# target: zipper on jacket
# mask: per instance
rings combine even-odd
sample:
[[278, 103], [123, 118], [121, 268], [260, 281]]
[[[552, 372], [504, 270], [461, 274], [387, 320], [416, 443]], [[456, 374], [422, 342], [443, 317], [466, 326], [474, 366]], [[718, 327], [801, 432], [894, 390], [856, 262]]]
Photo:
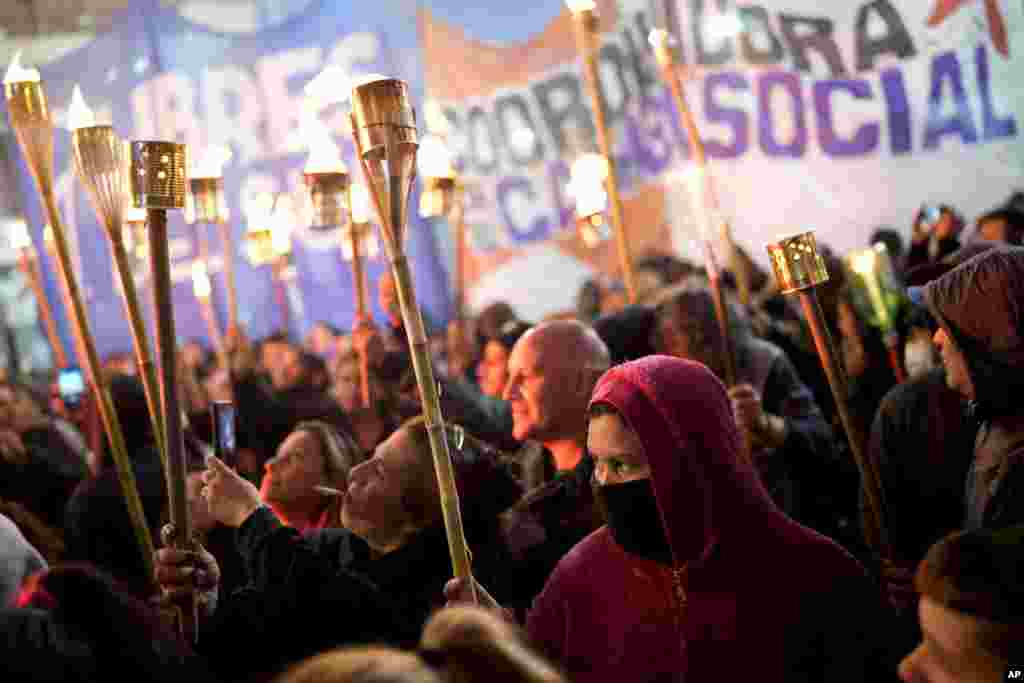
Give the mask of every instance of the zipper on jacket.
[[671, 583], [670, 598], [674, 604], [674, 618], [677, 630], [678, 654], [681, 666], [686, 660], [686, 613], [688, 600], [684, 584], [684, 579], [687, 568], [685, 564], [681, 567], [672, 567], [671, 572]]
[[672, 580], [674, 595], [676, 599], [678, 609], [681, 617], [685, 613], [687, 602], [687, 597], [683, 582], [683, 577], [687, 568], [685, 567], [672, 569]]

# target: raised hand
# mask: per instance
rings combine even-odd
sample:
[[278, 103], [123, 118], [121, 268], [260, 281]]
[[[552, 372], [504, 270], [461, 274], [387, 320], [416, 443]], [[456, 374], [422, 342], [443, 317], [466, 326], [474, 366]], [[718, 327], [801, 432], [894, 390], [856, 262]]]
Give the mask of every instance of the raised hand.
[[220, 569], [214, 557], [200, 545], [196, 551], [185, 551], [170, 547], [166, 547], [156, 551], [154, 555], [155, 578], [161, 589], [161, 594], [157, 601], [160, 606], [169, 607], [178, 604], [191, 593], [195, 592], [201, 607], [207, 615], [214, 611], [220, 576]]
[[241, 526], [250, 515], [263, 504], [255, 486], [246, 480], [213, 455], [206, 458], [207, 469], [202, 475], [204, 485], [200, 493], [206, 498], [210, 514], [218, 521], [227, 526], [235, 528]]

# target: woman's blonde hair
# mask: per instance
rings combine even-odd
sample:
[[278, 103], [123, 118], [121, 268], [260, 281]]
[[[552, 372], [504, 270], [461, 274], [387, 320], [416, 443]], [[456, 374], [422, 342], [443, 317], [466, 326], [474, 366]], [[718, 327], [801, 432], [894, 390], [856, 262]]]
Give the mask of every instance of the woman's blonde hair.
[[553, 666], [527, 646], [525, 636], [519, 628], [492, 611], [470, 606], [458, 606], [443, 609], [435, 613], [424, 627], [420, 644], [421, 651], [442, 666], [450, 683], [473, 683], [485, 680], [489, 683], [563, 683], [567, 680]]
[[362, 647], [340, 649], [315, 656], [300, 663], [275, 679], [275, 683], [442, 683], [443, 679], [421, 659], [416, 655], [385, 647]]

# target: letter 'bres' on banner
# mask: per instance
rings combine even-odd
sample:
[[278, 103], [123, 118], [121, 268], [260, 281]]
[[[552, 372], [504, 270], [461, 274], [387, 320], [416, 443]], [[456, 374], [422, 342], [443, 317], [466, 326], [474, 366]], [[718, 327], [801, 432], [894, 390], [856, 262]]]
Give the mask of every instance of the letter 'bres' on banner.
[[[675, 0], [657, 19], [679, 39], [686, 94], [703, 139], [723, 219], [731, 223], [736, 240], [756, 259], [765, 260], [763, 244], [778, 234], [815, 229], [819, 239], [840, 252], [865, 245], [871, 232], [885, 225], [909, 235], [909, 225], [922, 203], [949, 203], [970, 218], [1006, 200], [1017, 189], [1024, 163], [1019, 137], [1024, 98], [1018, 75], [1024, 72], [1024, 6], [995, 1], [996, 13], [986, 13], [987, 2], [963, 0], [862, 0], [838, 3], [797, 0], [729, 3], [712, 0]], [[616, 275], [617, 265], [612, 239], [588, 248], [576, 237], [572, 199], [567, 190], [571, 162], [594, 148], [594, 124], [568, 11], [561, 12], [542, 30], [513, 44], [486, 41], [424, 9], [418, 18], [426, 92], [426, 127], [446, 139], [470, 188], [466, 217], [473, 247], [467, 269], [470, 303], [476, 307], [503, 298], [529, 319], [572, 308], [579, 284], [598, 273]], [[602, 33], [600, 68], [634, 258], [668, 251], [701, 263], [696, 223], [684, 182], [691, 161], [685, 136], [646, 39], [656, 22], [648, 0], [598, 1]], [[722, 31], [722, 12], [737, 16], [743, 31]]]

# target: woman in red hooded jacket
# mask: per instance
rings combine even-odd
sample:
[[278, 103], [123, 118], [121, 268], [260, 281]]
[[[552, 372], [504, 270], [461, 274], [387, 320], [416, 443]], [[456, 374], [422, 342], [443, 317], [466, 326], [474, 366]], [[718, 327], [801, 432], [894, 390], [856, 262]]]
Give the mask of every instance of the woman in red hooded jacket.
[[[526, 626], [531, 639], [559, 663], [576, 683], [668, 682], [709, 683], [755, 680], [770, 683], [887, 680], [878, 674], [884, 659], [875, 637], [880, 597], [860, 565], [835, 543], [787, 518], [772, 502], [752, 468], [738, 459], [739, 437], [726, 390], [713, 373], [700, 363], [662, 356], [651, 356], [610, 369], [599, 382], [592, 397], [588, 449], [595, 462], [595, 480], [610, 521], [574, 547], [560, 562], [530, 611]], [[451, 584], [449, 596], [460, 594], [460, 583]]]

